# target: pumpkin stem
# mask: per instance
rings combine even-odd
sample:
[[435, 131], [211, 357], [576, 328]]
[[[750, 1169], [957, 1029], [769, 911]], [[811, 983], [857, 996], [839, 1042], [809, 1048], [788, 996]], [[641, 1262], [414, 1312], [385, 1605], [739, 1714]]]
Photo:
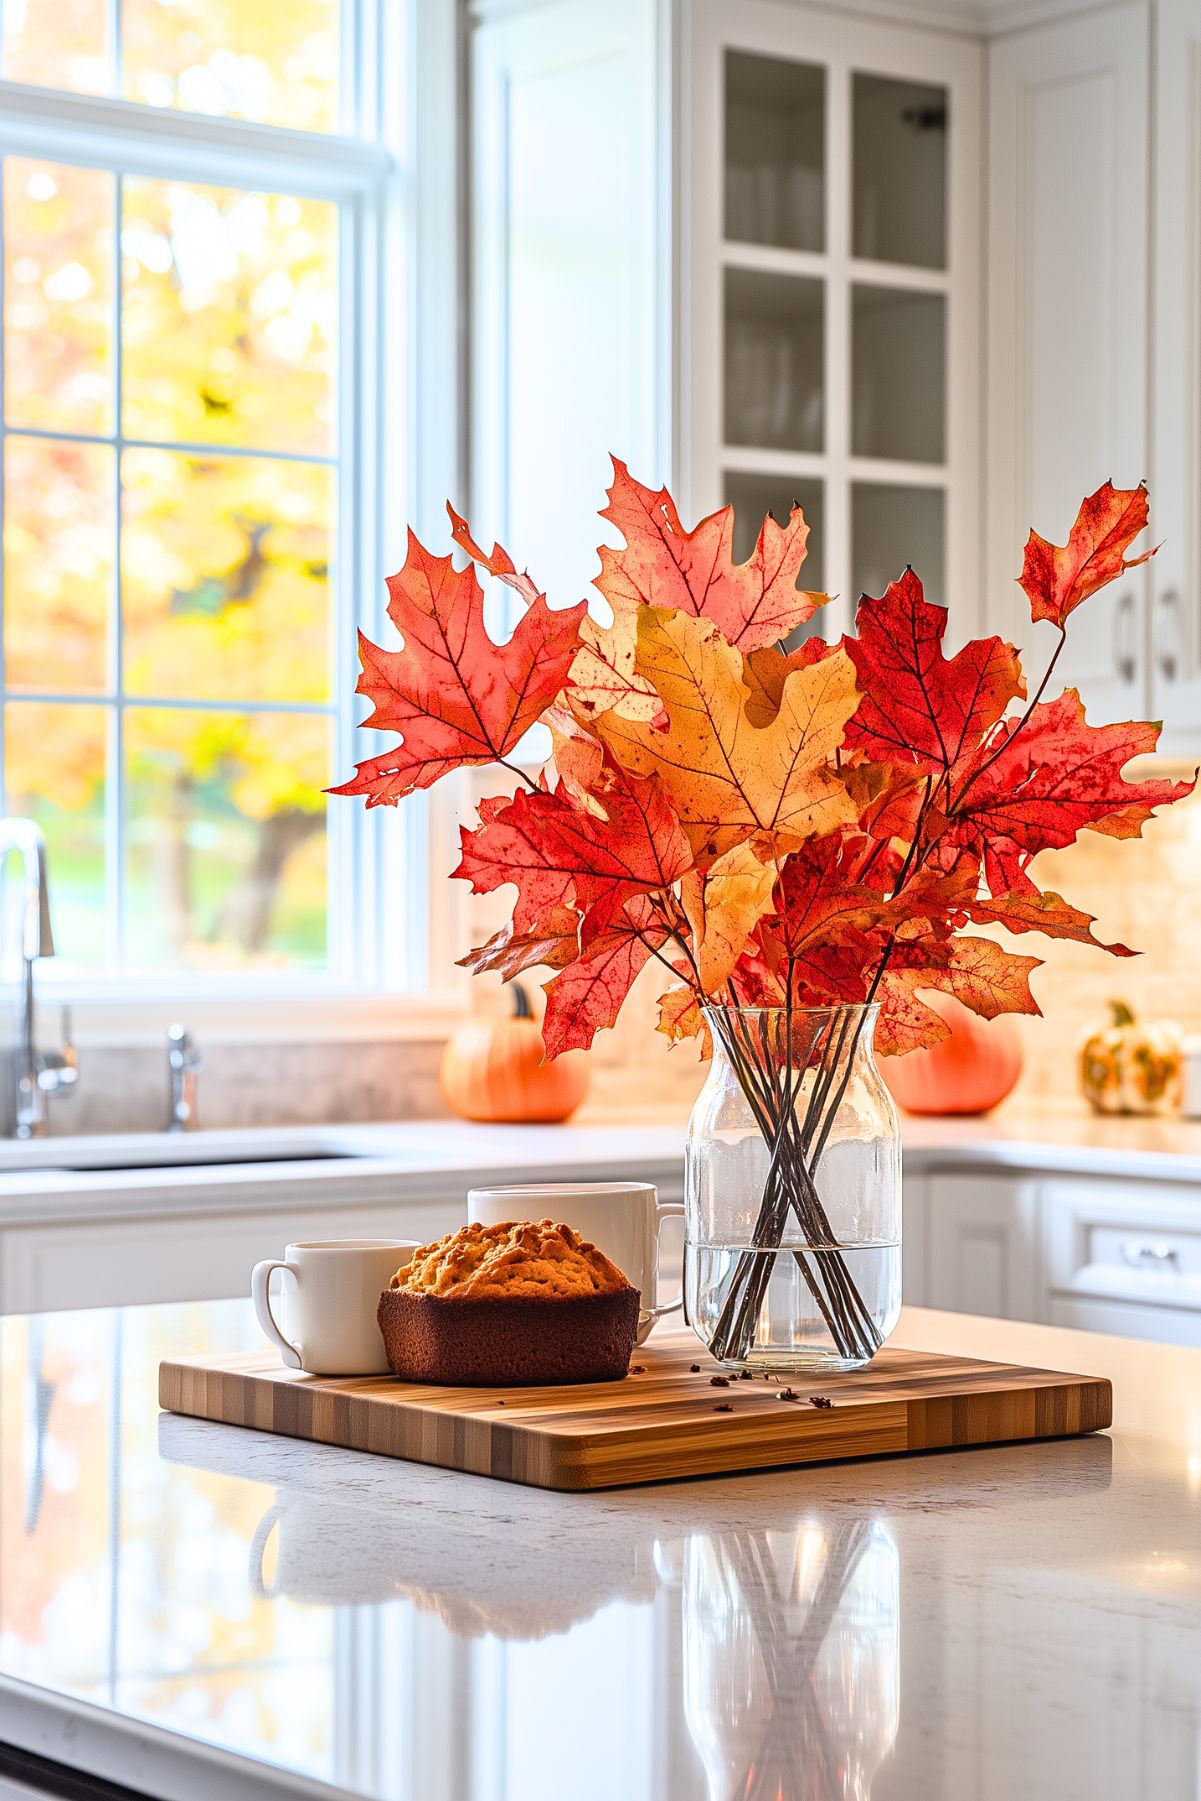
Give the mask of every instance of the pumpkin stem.
[[514, 1010], [513, 1017], [517, 1019], [533, 1019], [533, 1011], [529, 998], [524, 988], [515, 981], [510, 984], [514, 1000]]
[[1109, 1004], [1111, 1015], [1111, 1021], [1114, 1028], [1123, 1028], [1133, 1025], [1135, 1021], [1134, 1012], [1126, 1002], [1119, 1000], [1111, 1000]]

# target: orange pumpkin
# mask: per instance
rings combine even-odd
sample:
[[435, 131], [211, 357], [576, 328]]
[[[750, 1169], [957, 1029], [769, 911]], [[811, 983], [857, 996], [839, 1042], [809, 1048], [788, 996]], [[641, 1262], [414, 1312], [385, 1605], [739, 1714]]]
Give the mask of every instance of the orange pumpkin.
[[565, 1120], [583, 1102], [591, 1079], [586, 1053], [572, 1051], [546, 1063], [541, 1032], [524, 989], [513, 982], [514, 1012], [510, 1019], [472, 1019], [459, 1028], [445, 1046], [440, 1067], [440, 1089], [449, 1108], [466, 1119], [490, 1122], [557, 1122]]
[[934, 1045], [899, 1057], [881, 1057], [879, 1067], [889, 1089], [901, 1107], [913, 1114], [979, 1114], [994, 1107], [1010, 1093], [1020, 1074], [1022, 1059], [1020, 1035], [1014, 1020], [1004, 1015], [990, 1021], [977, 1016], [951, 995], [922, 989], [921, 998], [951, 1029], [951, 1036]]

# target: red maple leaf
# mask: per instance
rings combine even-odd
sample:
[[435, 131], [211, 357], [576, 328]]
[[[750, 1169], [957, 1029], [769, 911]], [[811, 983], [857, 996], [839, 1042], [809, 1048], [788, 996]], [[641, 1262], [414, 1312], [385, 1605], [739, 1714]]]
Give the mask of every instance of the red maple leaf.
[[745, 652], [775, 643], [809, 619], [827, 596], [799, 591], [797, 581], [806, 553], [809, 530], [800, 507], [794, 507], [783, 527], [767, 515], [750, 558], [744, 565], [733, 562], [733, 508], [728, 505], [704, 519], [690, 532], [685, 529], [669, 491], [648, 489], [631, 477], [625, 464], [613, 458], [614, 478], [603, 517], [617, 526], [625, 540], [625, 549], [601, 548], [601, 572], [595, 584], [618, 616], [636, 609], [640, 603], [712, 619], [728, 642]]
[[639, 891], [665, 889], [692, 865], [692, 854], [681, 827], [656, 779], [628, 778], [598, 798], [596, 812], [583, 807], [561, 786], [553, 793], [521, 790], [475, 829], [461, 828], [462, 860], [452, 875], [471, 881], [475, 893], [489, 892], [511, 881], [519, 890], [512, 923], [520, 936], [541, 931], [551, 910], [571, 903], [590, 910], [616, 910], [624, 898]]
[[945, 658], [941, 646], [947, 623], [947, 609], [925, 602], [919, 577], [909, 568], [880, 598], [865, 597], [860, 601], [856, 622], [858, 637], [843, 640], [854, 665], [862, 698], [846, 732], [845, 743], [879, 761], [912, 765], [931, 773], [946, 772], [975, 749], [1025, 687], [1016, 651], [997, 637], [969, 642], [953, 658]]
[[1001, 895], [996, 898], [975, 898], [965, 905], [964, 916], [977, 924], [999, 923], [1013, 933], [1035, 931], [1049, 937], [1090, 944], [1123, 958], [1137, 954], [1121, 943], [1104, 944], [1092, 933], [1095, 917], [1071, 905], [1055, 891], [1035, 891]]
[[670, 934], [647, 897], [635, 895], [593, 936], [586, 925], [580, 957], [543, 986], [547, 1001], [542, 1031], [546, 1054], [549, 1060], [570, 1049], [588, 1049], [598, 1029], [612, 1026], [635, 979], [652, 956], [666, 943]]
[[494, 544], [491, 554], [486, 554], [473, 538], [466, 520], [447, 501], [447, 512], [452, 524], [452, 540], [474, 561], [495, 577], [516, 590], [529, 605], [539, 597], [539, 590], [528, 572], [518, 572], [509, 555], [499, 544]]
[[487, 971], [500, 973], [503, 980], [508, 981], [534, 967], [563, 968], [579, 954], [579, 916], [572, 907], [552, 907], [542, 920], [539, 929], [523, 933], [516, 931], [511, 920], [483, 945], [457, 960], [457, 966], [467, 968], [474, 974]]
[[405, 640], [401, 651], [383, 651], [360, 633], [362, 672], [357, 689], [374, 704], [365, 726], [398, 733], [402, 742], [393, 750], [359, 763], [355, 776], [331, 792], [364, 795], [369, 806], [391, 805], [463, 765], [503, 761], [560, 692], [580, 643], [579, 630], [586, 604], [554, 612], [536, 592], [508, 642], [498, 647], [488, 635], [483, 622], [483, 595], [472, 566], [456, 571], [451, 558], [431, 556], [410, 531], [405, 567], [389, 580], [389, 615]]
[[928, 941], [911, 945], [895, 944], [876, 991], [882, 1009], [876, 1031], [876, 1047], [883, 1055], [900, 1055], [946, 1038], [950, 1032], [940, 1017], [919, 998], [921, 989], [950, 992], [972, 1011], [990, 1020], [1002, 1013], [1018, 1012], [1037, 1015], [1040, 1010], [1029, 988], [1029, 977], [1041, 960], [1011, 953], [992, 940], [958, 936], [943, 943]]
[[1148, 500], [1145, 485], [1132, 490], [1118, 490], [1108, 481], [1082, 504], [1065, 546], [1055, 546], [1031, 530], [1026, 546], [1020, 584], [1029, 598], [1034, 621], [1048, 620], [1060, 627], [1083, 600], [1127, 570], [1147, 561], [1158, 547], [1126, 560], [1125, 551], [1148, 522]]
[[856, 880], [856, 863], [864, 840], [833, 832], [807, 842], [786, 859], [773, 895], [774, 912], [759, 923], [756, 938], [763, 962], [786, 998], [791, 984], [794, 1003], [803, 992], [829, 999], [861, 1000], [865, 992], [865, 971], [879, 961], [883, 945], [871, 936], [884, 918], [885, 902], [880, 892]]
[[1136, 837], [1155, 808], [1187, 796], [1195, 784], [1156, 778], [1130, 783], [1121, 774], [1129, 759], [1155, 751], [1160, 727], [1146, 722], [1088, 726], [1078, 692], [1070, 688], [1055, 700], [1034, 707], [1026, 724], [1012, 723], [999, 749], [991, 751], [975, 775], [969, 775], [948, 809], [946, 838], [949, 846], [966, 848], [983, 858], [986, 881], [993, 895], [1035, 892], [1025, 866], [1040, 850], [1066, 847], [1086, 828], [1117, 838]]

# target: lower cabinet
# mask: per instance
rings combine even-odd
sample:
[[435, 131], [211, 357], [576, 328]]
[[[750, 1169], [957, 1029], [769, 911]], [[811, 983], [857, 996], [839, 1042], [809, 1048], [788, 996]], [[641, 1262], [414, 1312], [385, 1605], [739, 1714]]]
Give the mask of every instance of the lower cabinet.
[[286, 1242], [323, 1237], [383, 1237], [428, 1240], [455, 1226], [462, 1215], [462, 1202], [399, 1205], [392, 1201], [330, 1207], [209, 1213], [9, 1227], [0, 1234], [0, 1315], [162, 1302], [218, 1299], [248, 1294], [250, 1269], [259, 1259], [282, 1256]]
[[1041, 1317], [1039, 1305], [1038, 1198], [1035, 1184], [1005, 1176], [959, 1173], [931, 1175], [928, 1179], [927, 1306], [1003, 1318], [1033, 1320]]
[[1201, 1346], [1201, 1188], [1166, 1182], [1111, 1182], [1091, 1184], [1060, 1179], [1044, 1181], [1041, 1197], [1048, 1321], [1089, 1330]]
[[1016, 1172], [1006, 1174], [966, 1168], [906, 1176], [904, 1187], [904, 1299], [911, 1305], [1061, 1325], [1129, 1337], [1201, 1345], [1201, 1187], [1178, 1182]]
[[[0, 1228], [0, 1315], [247, 1296], [251, 1268], [260, 1258], [281, 1257], [287, 1243], [305, 1239], [369, 1237], [430, 1241], [463, 1223], [466, 1182], [442, 1172], [431, 1172], [420, 1193], [388, 1194], [394, 1178], [376, 1178], [366, 1166], [354, 1197], [319, 1200], [304, 1196], [301, 1184], [269, 1203], [256, 1197], [249, 1183], [232, 1195], [168, 1213], [14, 1223]], [[682, 1221], [668, 1220], [661, 1241], [660, 1303], [677, 1297], [682, 1256]], [[677, 1169], [653, 1166], [646, 1172], [665, 1201], [681, 1199], [681, 1180]], [[507, 1181], [545, 1181], [545, 1171], [506, 1171]]]

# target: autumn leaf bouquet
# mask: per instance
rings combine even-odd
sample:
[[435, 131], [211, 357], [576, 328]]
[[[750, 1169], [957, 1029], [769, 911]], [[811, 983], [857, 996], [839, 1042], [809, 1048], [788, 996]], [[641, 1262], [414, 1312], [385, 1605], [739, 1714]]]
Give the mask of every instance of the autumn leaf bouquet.
[[[1152, 552], [1126, 556], [1147, 520], [1147, 493], [1103, 487], [1085, 501], [1063, 547], [1030, 533], [1020, 578], [1035, 620], [1048, 620], [1058, 634], [1047, 670], [1031, 693], [1015, 648], [994, 635], [945, 655], [946, 610], [927, 602], [913, 570], [859, 603], [855, 634], [833, 643], [804, 631], [828, 597], [798, 586], [809, 532], [799, 507], [782, 523], [766, 518], [748, 562], [734, 562], [731, 507], [685, 530], [670, 494], [641, 486], [618, 461], [604, 517], [624, 542], [601, 550], [597, 586], [612, 615], [602, 624], [582, 603], [557, 610], [498, 545], [487, 555], [452, 509], [452, 538], [468, 562], [430, 554], [411, 533], [404, 568], [388, 584], [399, 650], [362, 641], [360, 690], [373, 705], [365, 725], [397, 733], [397, 746], [362, 763], [340, 792], [388, 806], [463, 766], [501, 764], [516, 787], [482, 803], [454, 874], [484, 893], [511, 884], [517, 893], [510, 923], [462, 962], [509, 979], [537, 965], [549, 968], [543, 1034], [548, 1058], [587, 1044], [613, 1022], [640, 971], [655, 962], [665, 978], [658, 1029], [720, 1050], [735, 1071], [766, 1151], [748, 1251], [728, 1274], [713, 1348], [733, 1361], [747, 1353], [769, 1276], [758, 1252], [797, 1242], [793, 1262], [846, 1362], [864, 1361], [880, 1340], [823, 1202], [822, 1163], [863, 1032], [888, 1056], [938, 1041], [948, 1030], [922, 992], [945, 991], [981, 1016], [1039, 1012], [1028, 982], [1038, 962], [971, 928], [1074, 939], [1126, 956], [1126, 946], [1098, 944], [1090, 915], [1036, 885], [1028, 867], [1038, 851], [1069, 845], [1084, 828], [1118, 838], [1137, 836], [1154, 808], [1187, 794], [1192, 784], [1123, 779], [1124, 765], [1155, 748], [1159, 728], [1143, 723], [1091, 725], [1075, 690], [1044, 698], [1073, 614], [1095, 591]], [[477, 567], [514, 590], [521, 611], [508, 642], [498, 646], [486, 631]], [[551, 761], [535, 773], [519, 761], [521, 740], [539, 722], [550, 729]]]

